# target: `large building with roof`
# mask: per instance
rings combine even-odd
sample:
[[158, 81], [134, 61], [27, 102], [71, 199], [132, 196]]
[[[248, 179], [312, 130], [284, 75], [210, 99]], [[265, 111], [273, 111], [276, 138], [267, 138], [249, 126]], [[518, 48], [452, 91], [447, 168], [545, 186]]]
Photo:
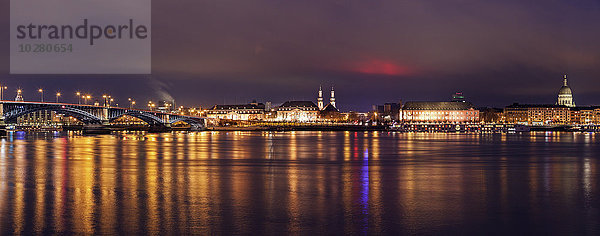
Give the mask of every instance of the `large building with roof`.
[[402, 121], [411, 123], [415, 122], [424, 123], [460, 123], [479, 122], [479, 112], [470, 102], [406, 102], [402, 108]]
[[277, 121], [298, 122], [313, 122], [318, 120], [320, 111], [319, 107], [315, 103], [311, 101], [287, 101], [280, 106], [276, 108], [277, 116]]
[[567, 124], [571, 123], [571, 113], [569, 107], [562, 105], [540, 104], [521, 104], [515, 103], [504, 108], [504, 118], [506, 123], [517, 124], [544, 125], [552, 125]]
[[245, 121], [254, 120], [261, 120], [265, 119], [265, 105], [261, 103], [249, 103], [251, 104], [229, 105], [214, 105], [211, 109], [207, 110], [206, 114], [208, 118], [222, 119], [231, 120], [241, 120]]
[[596, 115], [600, 114], [600, 110], [595, 107], [576, 107], [573, 97], [572, 89], [568, 85], [567, 77], [565, 74], [563, 81], [563, 86], [559, 89], [557, 102], [554, 104], [521, 104], [515, 103], [504, 108], [503, 119], [505, 123], [516, 124], [541, 125], [554, 125], [577, 124], [587, 124], [597, 122]]
[[574, 124], [580, 124], [584, 125], [595, 124], [600, 124], [600, 106], [588, 106], [584, 107], [578, 106], [580, 107], [576, 107], [570, 108], [571, 123]]

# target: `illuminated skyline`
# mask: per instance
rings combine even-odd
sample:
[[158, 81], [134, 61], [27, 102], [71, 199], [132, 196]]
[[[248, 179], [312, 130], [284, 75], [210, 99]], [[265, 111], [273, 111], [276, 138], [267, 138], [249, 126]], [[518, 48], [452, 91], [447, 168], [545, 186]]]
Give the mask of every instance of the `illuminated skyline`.
[[[512, 102], [531, 103], [553, 103], [561, 74], [569, 74], [571, 87], [577, 91], [577, 104], [598, 104], [600, 88], [596, 82], [600, 74], [599, 48], [596, 43], [600, 37], [600, 32], [594, 30], [600, 19], [600, 3], [593, 1], [547, 1], [543, 4], [513, 0], [488, 2], [472, 1], [324, 1], [281, 2], [272, 0], [202, 2], [186, 0], [177, 2], [153, 1], [153, 74], [149, 76], [16, 76], [8, 75], [8, 57], [0, 57], [0, 82], [6, 83], [13, 95], [16, 85], [29, 92], [42, 86], [49, 91], [84, 91], [98, 95], [109, 92], [121, 101], [133, 96], [141, 100], [173, 98], [188, 106], [247, 102], [253, 99], [281, 103], [287, 100], [305, 100], [314, 98], [314, 88], [320, 85], [335, 85], [340, 108], [344, 110], [369, 110], [371, 105], [402, 100], [446, 100], [453, 92], [462, 91], [468, 99], [480, 106], [503, 106]], [[7, 33], [8, 17], [0, 18], [0, 29]], [[8, 15], [8, 1], [2, 1], [0, 8]], [[8, 46], [8, 34], [0, 38], [0, 44]], [[1, 47], [0, 52], [7, 56], [7, 47]], [[60, 100], [70, 100], [66, 94]]]

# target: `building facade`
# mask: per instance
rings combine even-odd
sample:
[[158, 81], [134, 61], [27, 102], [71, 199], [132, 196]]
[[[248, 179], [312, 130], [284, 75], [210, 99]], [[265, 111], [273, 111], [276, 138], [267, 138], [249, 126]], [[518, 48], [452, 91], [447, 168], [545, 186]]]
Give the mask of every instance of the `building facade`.
[[504, 109], [499, 108], [481, 107], [483, 108], [478, 108], [480, 116], [480, 121], [484, 123], [501, 123], [503, 116]]
[[314, 102], [310, 101], [287, 101], [280, 106], [275, 109], [277, 113], [276, 118], [277, 121], [296, 122], [316, 122], [319, 118], [320, 110], [318, 106]]
[[323, 108], [320, 112], [320, 119], [326, 121], [339, 121], [343, 119], [343, 117], [342, 115], [337, 108], [336, 108], [331, 104], [329, 104]]
[[575, 107], [570, 109], [571, 117], [571, 123], [574, 124], [587, 125], [591, 125], [600, 124], [600, 107], [594, 106], [590, 107]]
[[397, 121], [401, 119], [400, 115], [402, 107], [402, 102], [397, 102], [399, 103], [386, 103], [383, 105], [374, 105], [373, 108], [373, 115], [375, 120], [380, 121]]
[[547, 106], [539, 105], [541, 106], [536, 106], [528, 108], [529, 123], [535, 125], [550, 125], [554, 124], [556, 125], [569, 124], [571, 119], [570, 118], [570, 112], [568, 107], [562, 106], [550, 106], [552, 105]]
[[505, 123], [516, 124], [543, 125], [554, 125], [571, 124], [571, 112], [569, 107], [561, 105], [539, 104], [520, 104], [516, 103], [509, 106], [505, 107], [504, 111]]
[[233, 120], [249, 121], [254, 120], [265, 120], [265, 105], [261, 103], [249, 103], [251, 104], [235, 105], [215, 105], [210, 109], [206, 111], [206, 116], [209, 118]]
[[419, 123], [462, 123], [479, 122], [479, 112], [470, 102], [406, 102], [402, 108], [402, 121], [412, 123], [414, 122]]
[[504, 123], [515, 124], [529, 124], [528, 107], [529, 106], [523, 105], [516, 103], [513, 104], [504, 108], [503, 117], [503, 119]]

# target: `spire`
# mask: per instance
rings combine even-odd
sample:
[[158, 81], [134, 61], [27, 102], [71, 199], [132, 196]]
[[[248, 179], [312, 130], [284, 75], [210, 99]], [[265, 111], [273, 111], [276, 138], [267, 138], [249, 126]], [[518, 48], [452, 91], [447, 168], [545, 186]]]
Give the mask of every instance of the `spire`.
[[568, 86], [567, 83], [567, 75], [564, 75], [564, 86]]
[[320, 84], [319, 89], [319, 98], [320, 98], [324, 97], [322, 95], [322, 87]]
[[335, 94], [333, 86], [332, 86], [331, 90], [331, 94], [330, 103], [333, 107], [337, 108], [335, 100]]
[[323, 101], [323, 96], [322, 89], [321, 85], [320, 85], [318, 93], [318, 108], [321, 110], [323, 110], [324, 106]]

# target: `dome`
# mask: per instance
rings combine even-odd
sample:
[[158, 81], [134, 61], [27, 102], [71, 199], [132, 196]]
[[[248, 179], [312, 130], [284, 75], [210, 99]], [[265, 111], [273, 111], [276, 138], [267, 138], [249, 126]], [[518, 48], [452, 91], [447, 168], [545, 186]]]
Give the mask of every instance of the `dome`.
[[573, 100], [573, 96], [571, 88], [568, 86], [568, 82], [566, 76], [566, 74], [564, 78], [564, 83], [562, 87], [560, 89], [558, 94], [558, 98], [557, 105], [561, 105], [571, 107], [575, 107], [575, 103]]
[[572, 95], [572, 91], [568, 85], [567, 78], [565, 74], [563, 82], [564, 83], [562, 87], [561, 87], [559, 91], [559, 95]]
[[566, 86], [562, 86], [559, 91], [559, 95], [572, 95], [572, 89], [571, 91], [570, 87]]

